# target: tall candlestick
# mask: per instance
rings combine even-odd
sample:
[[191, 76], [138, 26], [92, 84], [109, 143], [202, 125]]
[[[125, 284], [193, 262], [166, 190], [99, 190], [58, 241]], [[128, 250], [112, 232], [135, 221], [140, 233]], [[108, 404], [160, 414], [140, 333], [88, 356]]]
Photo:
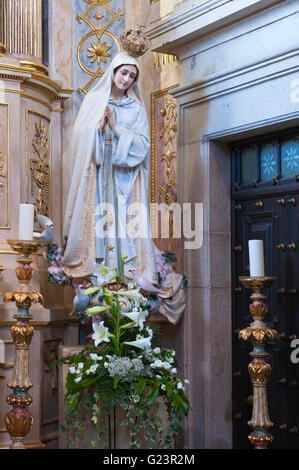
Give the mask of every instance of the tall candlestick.
[[250, 276], [253, 277], [261, 277], [265, 276], [264, 261], [264, 255], [263, 240], [249, 240], [249, 256], [250, 272]]
[[30, 204], [20, 204], [19, 219], [19, 240], [33, 240], [33, 236], [34, 216], [34, 205]]

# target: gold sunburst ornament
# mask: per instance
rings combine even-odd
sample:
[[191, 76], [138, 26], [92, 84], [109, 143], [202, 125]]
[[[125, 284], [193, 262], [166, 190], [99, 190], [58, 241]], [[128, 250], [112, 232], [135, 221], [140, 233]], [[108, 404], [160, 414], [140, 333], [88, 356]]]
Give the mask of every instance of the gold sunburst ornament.
[[87, 48], [90, 52], [87, 56], [91, 58], [90, 60], [91, 64], [97, 60], [97, 61], [99, 65], [101, 61], [106, 62], [106, 57], [110, 57], [111, 54], [107, 51], [111, 48], [110, 47], [109, 45], [108, 47], [106, 42], [101, 43], [99, 40], [98, 43], [92, 42], [92, 47]]

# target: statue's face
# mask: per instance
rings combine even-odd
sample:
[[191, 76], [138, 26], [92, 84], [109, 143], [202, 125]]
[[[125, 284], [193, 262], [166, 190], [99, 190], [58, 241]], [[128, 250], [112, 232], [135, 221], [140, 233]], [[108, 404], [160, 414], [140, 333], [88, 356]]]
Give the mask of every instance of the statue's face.
[[137, 69], [135, 65], [121, 65], [117, 70], [114, 77], [114, 83], [116, 87], [124, 93], [124, 92], [130, 88], [130, 87], [134, 82], [137, 76]]

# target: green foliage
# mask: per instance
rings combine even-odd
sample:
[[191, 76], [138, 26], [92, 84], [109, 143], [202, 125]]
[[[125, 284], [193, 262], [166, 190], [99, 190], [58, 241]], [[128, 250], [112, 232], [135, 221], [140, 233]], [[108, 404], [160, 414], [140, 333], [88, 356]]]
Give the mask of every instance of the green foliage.
[[[108, 289], [90, 288], [88, 296], [100, 292], [103, 300], [103, 305], [87, 309], [87, 315], [101, 317], [100, 328], [98, 319], [94, 326], [95, 336], [95, 345], [88, 344], [77, 354], [63, 358], [57, 362], [67, 364], [69, 368], [66, 380], [65, 409], [65, 423], [62, 429], [67, 434], [69, 447], [76, 447], [76, 441], [81, 440], [86, 424], [87, 414], [94, 428], [94, 435], [90, 445], [95, 448], [101, 440], [105, 448], [111, 445], [106, 438], [109, 434], [107, 423], [115, 411], [115, 407], [121, 408], [126, 413], [121, 425], [127, 427], [131, 448], [138, 449], [141, 445], [141, 436], [148, 448], [172, 448], [174, 440], [182, 426], [182, 415], [187, 416], [190, 408], [188, 399], [184, 392], [184, 381], [178, 377], [178, 366], [174, 351], [160, 347], [154, 347], [152, 343], [153, 330], [143, 324], [147, 314], [147, 299], [142, 296], [136, 288], [130, 291], [109, 291]], [[161, 419], [161, 403], [163, 403], [168, 418], [166, 428]], [[102, 330], [96, 333], [98, 327]], [[122, 266], [126, 262], [124, 257]]]

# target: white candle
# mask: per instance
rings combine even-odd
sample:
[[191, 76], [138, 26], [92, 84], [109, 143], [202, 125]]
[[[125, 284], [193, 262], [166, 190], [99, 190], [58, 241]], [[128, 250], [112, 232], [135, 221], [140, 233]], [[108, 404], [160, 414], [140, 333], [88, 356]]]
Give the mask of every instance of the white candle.
[[5, 363], [5, 345], [3, 340], [0, 340], [0, 363], [3, 364]]
[[250, 272], [250, 276], [253, 277], [260, 277], [265, 276], [264, 261], [264, 253], [263, 240], [249, 240], [249, 256]]
[[34, 205], [30, 204], [20, 204], [19, 217], [19, 240], [33, 240], [33, 236], [34, 216]]

